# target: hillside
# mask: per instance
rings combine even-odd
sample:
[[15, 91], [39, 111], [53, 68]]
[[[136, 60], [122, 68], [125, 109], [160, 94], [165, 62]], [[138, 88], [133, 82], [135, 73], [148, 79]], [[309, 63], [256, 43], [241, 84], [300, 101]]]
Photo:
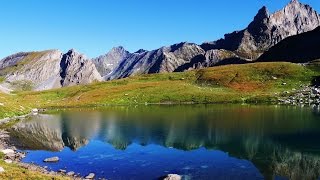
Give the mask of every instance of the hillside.
[[320, 71], [313, 71], [307, 67], [289, 63], [253, 63], [255, 64], [235, 65], [229, 65], [178, 73], [172, 73], [145, 75], [131, 77], [123, 79], [78, 86], [67, 87], [59, 89], [37, 92], [17, 92], [13, 95], [1, 94], [0, 97], [3, 104], [0, 108], [0, 117], [2, 118], [24, 113], [28, 112], [33, 108], [57, 108], [83, 106], [125, 105], [141, 105], [157, 103], [171, 104], [172, 103], [241, 103], [276, 103], [279, 96], [285, 95], [284, 92], [291, 91], [295, 88], [299, 89], [301, 85], [309, 85], [315, 77], [320, 75]]

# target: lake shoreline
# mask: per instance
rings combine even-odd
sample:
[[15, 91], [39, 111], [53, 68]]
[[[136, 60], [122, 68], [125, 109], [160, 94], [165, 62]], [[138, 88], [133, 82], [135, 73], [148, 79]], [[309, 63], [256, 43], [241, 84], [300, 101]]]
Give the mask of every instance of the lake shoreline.
[[8, 132], [4, 130], [0, 130], [0, 151], [3, 157], [3, 160], [6, 165], [18, 166], [18, 168], [19, 168], [39, 173], [45, 176], [51, 176], [54, 178], [60, 177], [71, 178], [77, 180], [83, 179], [81, 177], [69, 176], [65, 174], [53, 171], [50, 171], [44, 167], [40, 166], [30, 163], [23, 163], [22, 160], [27, 154], [25, 152], [17, 150], [16, 146], [10, 143], [8, 139], [10, 138], [10, 136]]

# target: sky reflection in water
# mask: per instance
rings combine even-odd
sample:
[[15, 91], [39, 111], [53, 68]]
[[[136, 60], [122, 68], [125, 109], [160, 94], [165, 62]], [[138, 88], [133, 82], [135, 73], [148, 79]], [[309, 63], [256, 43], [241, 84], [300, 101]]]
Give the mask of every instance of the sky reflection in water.
[[[31, 119], [19, 123], [9, 129], [12, 136], [11, 140], [21, 146], [18, 148], [29, 150], [29, 155], [23, 161], [49, 166], [52, 170], [65, 169], [78, 172], [85, 175], [92, 171], [100, 177], [105, 177], [109, 179], [154, 179], [169, 173], [176, 173], [186, 175], [185, 177], [195, 179], [264, 179], [271, 179], [277, 176], [296, 178], [309, 177], [313, 179], [319, 178], [320, 164], [320, 145], [317, 140], [320, 136], [320, 120], [318, 111], [313, 111], [307, 108], [267, 106], [212, 105], [198, 105], [194, 106], [158, 106], [136, 107], [114, 107], [101, 110], [95, 110], [83, 109], [36, 116]], [[54, 164], [46, 164], [41, 161], [50, 156], [60, 156], [61, 162]]]

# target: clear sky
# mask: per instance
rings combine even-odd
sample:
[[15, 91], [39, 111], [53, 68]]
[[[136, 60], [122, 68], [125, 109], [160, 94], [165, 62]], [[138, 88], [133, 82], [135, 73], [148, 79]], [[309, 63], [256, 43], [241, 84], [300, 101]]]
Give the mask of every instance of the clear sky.
[[[286, 5], [290, 0], [157, 0], [45, 0], [0, 0], [0, 59], [15, 52], [24, 51], [31, 51], [51, 49], [59, 49], [63, 51], [73, 48], [88, 55], [90, 57], [95, 57], [99, 55], [104, 54], [113, 47], [121, 45], [132, 52], [141, 48], [149, 50], [184, 41], [198, 43], [215, 40], [222, 37], [226, 33], [245, 28], [262, 6], [266, 5], [271, 12], [280, 9]], [[299, 0], [302, 2], [310, 5], [320, 12], [320, 0]]]

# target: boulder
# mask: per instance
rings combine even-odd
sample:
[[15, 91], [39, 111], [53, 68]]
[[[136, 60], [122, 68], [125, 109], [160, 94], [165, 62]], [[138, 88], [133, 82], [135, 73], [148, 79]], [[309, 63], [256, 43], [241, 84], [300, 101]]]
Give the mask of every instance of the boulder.
[[0, 151], [4, 154], [5, 154], [5, 155], [14, 153], [14, 150], [10, 149], [5, 149]]
[[44, 162], [58, 162], [59, 161], [59, 157], [50, 157], [52, 158], [48, 158], [44, 159]]
[[63, 169], [59, 169], [58, 173], [59, 172], [65, 174], [66, 172], [67, 171]]
[[66, 174], [69, 176], [74, 176], [75, 174], [75, 172], [71, 171]]
[[95, 175], [94, 173], [91, 173], [84, 178], [86, 179], [94, 179]]
[[6, 162], [4, 163], [10, 164], [14, 161], [11, 161], [13, 160], [8, 159], [4, 160]]
[[166, 177], [162, 180], [181, 180], [182, 178], [180, 175], [176, 174], [168, 174], [167, 177]]
[[316, 88], [313, 88], [312, 90], [312, 94], [315, 94], [316, 95], [320, 93], [320, 89]]

